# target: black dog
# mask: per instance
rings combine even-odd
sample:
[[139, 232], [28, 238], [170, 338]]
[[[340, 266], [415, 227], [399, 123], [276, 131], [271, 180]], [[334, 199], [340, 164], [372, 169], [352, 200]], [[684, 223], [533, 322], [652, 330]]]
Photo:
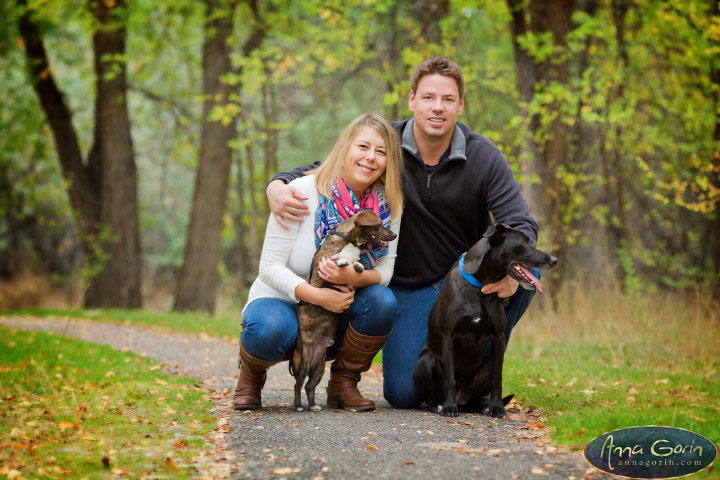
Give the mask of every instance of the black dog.
[[[297, 411], [302, 411], [301, 391], [305, 378], [309, 376], [305, 389], [310, 410], [322, 410], [315, 403], [315, 389], [323, 376], [327, 349], [333, 344], [339, 314], [327, 310], [317, 305], [301, 302], [297, 311], [299, 330], [295, 343], [292, 348], [292, 356], [290, 362], [290, 372], [296, 378], [294, 404]], [[352, 263], [356, 271], [360, 272], [364, 271], [364, 265], [359, 261], [361, 250], [365, 245], [370, 244], [381, 247], [387, 247], [388, 242], [396, 238], [396, 234], [383, 226], [380, 217], [371, 210], [364, 210], [345, 220], [329, 232], [314, 256], [308, 281], [312, 286], [320, 288], [325, 287], [337, 289], [337, 285], [330, 283], [316, 275], [319, 260], [324, 257], [329, 257], [337, 254], [341, 257], [333, 261], [342, 268]]]
[[[533, 247], [529, 238], [522, 232], [500, 222], [489, 227], [484, 235], [451, 269], [428, 318], [428, 339], [414, 368], [413, 377], [415, 388], [429, 410], [447, 417], [458, 417], [458, 407], [465, 411], [483, 412], [499, 418], [505, 415], [504, 407], [512, 396], [501, 399], [503, 362], [505, 349], [506, 317], [502, 299], [496, 294], [483, 294], [480, 289], [484, 284], [495, 283], [508, 274], [527, 289], [536, 289], [543, 293], [539, 281], [527, 268], [550, 269], [557, 263], [557, 259]], [[486, 358], [487, 344], [492, 341], [492, 356]]]

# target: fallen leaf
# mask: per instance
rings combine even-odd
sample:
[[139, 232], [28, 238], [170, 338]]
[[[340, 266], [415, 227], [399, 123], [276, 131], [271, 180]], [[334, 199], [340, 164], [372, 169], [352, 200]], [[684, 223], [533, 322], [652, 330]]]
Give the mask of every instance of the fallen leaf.
[[72, 427], [72, 424], [68, 421], [64, 420], [57, 424], [57, 426], [61, 431], [65, 431], [67, 429]]
[[533, 467], [531, 471], [534, 474], [543, 474], [544, 472], [542, 468], [538, 467]]
[[434, 432], [429, 430], [425, 432], [426, 434], [430, 435], [434, 435]]
[[106, 455], [107, 456], [103, 456], [101, 460], [102, 465], [106, 468], [109, 468], [110, 466], [110, 458]]
[[370, 445], [366, 447], [367, 450], [371, 450], [374, 451], [379, 449], [377, 447], [373, 445]]
[[411, 460], [408, 460], [402, 463], [405, 465], [410, 465], [415, 464], [415, 462]]
[[177, 465], [170, 457], [166, 457], [165, 462], [169, 468], [170, 466], [170, 468], [175, 471], [179, 471], [181, 470]]
[[113, 469], [112, 472], [115, 475], [122, 476], [126, 476], [130, 475], [130, 472], [117, 468], [115, 469]]
[[300, 472], [300, 469], [294, 469], [290, 467], [282, 467], [284, 468], [279, 468], [268, 472], [268, 473], [278, 475], [285, 475], [291, 473], [295, 473]]
[[657, 385], [662, 384], [667, 384], [669, 379], [668, 378], [664, 378], [666, 379], [655, 380], [655, 384]]

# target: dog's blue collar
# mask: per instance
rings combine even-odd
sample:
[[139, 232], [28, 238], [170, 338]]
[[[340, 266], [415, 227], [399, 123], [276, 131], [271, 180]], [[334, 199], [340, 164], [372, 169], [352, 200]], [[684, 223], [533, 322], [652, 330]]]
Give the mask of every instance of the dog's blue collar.
[[475, 277], [468, 273], [464, 271], [463, 267], [464, 265], [464, 259], [467, 251], [460, 256], [459, 260], [458, 265], [460, 272], [465, 280], [472, 285], [478, 288], [482, 288], [486, 285], [478, 281]]

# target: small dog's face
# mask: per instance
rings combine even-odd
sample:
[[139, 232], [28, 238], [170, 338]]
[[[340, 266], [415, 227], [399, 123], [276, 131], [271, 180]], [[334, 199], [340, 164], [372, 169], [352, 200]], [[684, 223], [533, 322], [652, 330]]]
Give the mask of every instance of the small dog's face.
[[529, 237], [521, 231], [501, 223], [497, 223], [490, 226], [484, 235], [489, 241], [492, 248], [493, 258], [504, 264], [507, 274], [519, 282], [524, 289], [536, 289], [541, 293], [543, 293], [539, 280], [530, 272], [528, 268], [549, 269], [556, 266], [558, 259], [534, 247]]
[[354, 216], [353, 219], [355, 226], [350, 234], [357, 245], [364, 245], [369, 243], [382, 248], [387, 248], [389, 242], [395, 239], [398, 236], [390, 230], [384, 227], [379, 216], [371, 210], [363, 210]]

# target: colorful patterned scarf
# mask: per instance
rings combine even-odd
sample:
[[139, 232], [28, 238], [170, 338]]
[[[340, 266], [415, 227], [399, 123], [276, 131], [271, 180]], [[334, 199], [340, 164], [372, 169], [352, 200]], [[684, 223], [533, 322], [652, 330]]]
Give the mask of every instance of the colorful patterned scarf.
[[[364, 194], [362, 199], [359, 203], [352, 192], [339, 175], [338, 175], [331, 187], [332, 198], [328, 198], [319, 193], [319, 203], [315, 217], [315, 244], [318, 249], [328, 231], [334, 229], [338, 224], [362, 210], [371, 209], [381, 218], [384, 227], [390, 229], [390, 208], [385, 204], [382, 187], [368, 189]], [[366, 269], [372, 269], [383, 256], [387, 255], [389, 249], [378, 247], [372, 244], [361, 246], [361, 260]]]

